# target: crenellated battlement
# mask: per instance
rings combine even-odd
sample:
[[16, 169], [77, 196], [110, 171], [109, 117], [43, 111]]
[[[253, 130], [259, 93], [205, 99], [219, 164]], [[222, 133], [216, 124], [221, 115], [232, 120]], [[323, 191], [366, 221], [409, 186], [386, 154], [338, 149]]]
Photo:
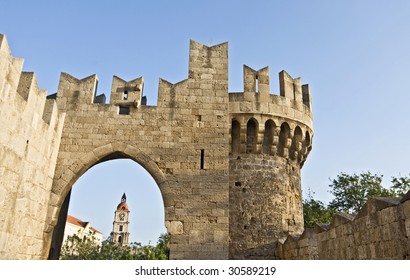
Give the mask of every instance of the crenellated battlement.
[[181, 101], [180, 94], [176, 94], [178, 93], [184, 93], [184, 96], [187, 92], [188, 86], [188, 79], [179, 82], [174, 84], [168, 81], [161, 78], [159, 81], [158, 92], [158, 107], [163, 108], [174, 108], [178, 105], [176, 104], [179, 103], [184, 100], [182, 99]]
[[301, 85], [301, 78], [293, 78], [284, 70], [279, 73], [280, 95], [270, 94], [270, 79], [268, 66], [257, 71], [244, 64], [244, 92], [235, 92], [229, 93], [229, 98], [231, 106], [230, 113], [262, 113], [276, 115], [286, 118], [291, 118], [307, 124], [312, 128], [311, 96], [308, 84]]
[[57, 95], [57, 100], [59, 108], [63, 111], [75, 111], [83, 105], [88, 105], [93, 104], [96, 96], [96, 92], [98, 83], [98, 77], [94, 74], [82, 79], [78, 79], [68, 73], [62, 72], [60, 78]]
[[[311, 97], [308, 84], [302, 85], [301, 82], [301, 78], [293, 78], [284, 70], [279, 73], [280, 95], [275, 95], [270, 93], [270, 87], [269, 66], [256, 71], [248, 66], [244, 64], [244, 78], [244, 92], [230, 93], [230, 101], [234, 101], [253, 102], [258, 103], [257, 111], [265, 109], [267, 108], [259, 106], [271, 103], [275, 104], [286, 105], [290, 107], [294, 107], [298, 110], [310, 114], [306, 111], [311, 111]], [[302, 103], [306, 108], [301, 107]]]
[[298, 161], [302, 166], [311, 149], [313, 133], [313, 124], [310, 101], [311, 100], [308, 85], [301, 85], [301, 78], [294, 79], [283, 70], [279, 74], [280, 90], [281, 88], [280, 96], [271, 94], [269, 86], [270, 82], [268, 66], [257, 71], [244, 64], [244, 92], [236, 93], [229, 93], [229, 97], [230, 105], [229, 109], [232, 121], [231, 128], [231, 153], [249, 153], [281, 156]]
[[143, 93], [144, 81], [143, 77], [136, 78], [128, 82], [116, 76], [113, 77], [110, 99], [110, 104], [121, 106], [128, 106], [132, 105], [132, 106], [137, 108], [142, 105], [146, 105], [146, 97], [143, 97]]
[[[161, 78], [158, 84], [158, 106], [147, 106], [144, 91], [144, 77], [138, 77], [128, 81], [113, 75], [109, 103], [104, 94], [97, 95], [98, 77], [93, 75], [80, 79], [61, 72], [57, 93], [46, 97], [46, 91], [39, 89], [34, 73], [22, 72], [23, 60], [12, 57], [4, 36], [0, 35], [0, 123], [5, 132], [0, 134], [0, 155], [0, 193], [5, 193], [4, 206], [0, 206], [0, 258], [47, 258], [49, 248], [59, 249], [58, 233], [65, 222], [58, 213], [65, 213], [70, 190], [78, 178], [91, 167], [103, 161], [119, 158], [131, 158], [148, 170], [157, 183], [163, 197], [165, 211], [165, 223], [171, 236], [171, 259], [210, 259], [247, 258], [273, 240], [287, 235], [301, 233], [303, 229], [300, 171], [312, 146], [313, 128], [309, 88], [283, 71], [279, 75], [280, 95], [271, 95], [268, 66], [257, 71], [244, 65], [244, 91], [240, 93], [228, 93], [228, 43], [208, 47], [195, 41], [190, 41], [187, 79], [174, 83]], [[27, 236], [26, 224], [34, 225]], [[20, 244], [17, 248], [6, 244]], [[15, 225], [10, 221], [21, 221]]]
[[[46, 101], [46, 90], [39, 89], [34, 72], [22, 72], [24, 60], [19, 58], [13, 58], [5, 36], [0, 33], [0, 89], [1, 113], [4, 116], [8, 115], [11, 111], [15, 111], [17, 118], [30, 122], [34, 129], [50, 129], [50, 131], [58, 131], [62, 123], [59, 119], [64, 117], [58, 110], [54, 100]], [[41, 120], [48, 127], [42, 128]], [[39, 130], [38, 133], [43, 134]]]
[[39, 89], [35, 75], [31, 72], [22, 72], [24, 59], [14, 58], [11, 53], [5, 36], [0, 34], [0, 185], [1, 200], [0, 207], [0, 255], [2, 259], [15, 259], [19, 258], [32, 259], [37, 259], [44, 253], [42, 248], [44, 235], [43, 226], [47, 216], [49, 200], [65, 117], [65, 114], [59, 111], [55, 100], [46, 99], [46, 91]]

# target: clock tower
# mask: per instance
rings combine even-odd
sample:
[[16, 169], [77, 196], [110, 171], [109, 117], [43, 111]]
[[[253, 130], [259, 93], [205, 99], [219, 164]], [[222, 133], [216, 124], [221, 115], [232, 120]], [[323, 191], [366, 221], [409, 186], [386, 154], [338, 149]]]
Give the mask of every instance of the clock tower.
[[127, 246], [129, 241], [129, 234], [130, 234], [128, 230], [129, 220], [129, 214], [130, 212], [128, 206], [126, 202], [126, 197], [125, 192], [122, 196], [121, 201], [118, 205], [116, 210], [115, 213], [113, 225], [113, 229], [111, 233], [111, 241], [120, 246]]

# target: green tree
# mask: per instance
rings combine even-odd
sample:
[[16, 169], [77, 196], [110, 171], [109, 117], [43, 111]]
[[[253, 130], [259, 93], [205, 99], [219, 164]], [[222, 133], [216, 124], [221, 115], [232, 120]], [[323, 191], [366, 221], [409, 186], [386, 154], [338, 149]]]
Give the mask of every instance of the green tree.
[[134, 243], [130, 244], [130, 246], [119, 246], [111, 241], [110, 240], [106, 240], [102, 242], [99, 253], [95, 259], [98, 260], [132, 260], [136, 259], [135, 254], [133, 251], [134, 245], [135, 247]]
[[374, 174], [368, 172], [364, 172], [359, 175], [355, 173], [352, 175], [343, 172], [338, 175], [336, 179], [333, 179], [330, 185], [331, 191], [335, 198], [329, 203], [329, 207], [338, 212], [344, 212], [352, 214], [357, 213], [368, 199], [369, 197], [382, 196], [391, 196], [392, 192], [388, 189], [384, 188], [381, 184], [383, 177], [382, 175]]
[[312, 194], [309, 189], [308, 196], [303, 201], [304, 221], [305, 227], [309, 228], [321, 223], [330, 223], [336, 212], [344, 212], [354, 214], [358, 212], [363, 206], [366, 201], [371, 197], [400, 197], [406, 194], [410, 189], [410, 178], [406, 176], [392, 177], [391, 181], [392, 185], [388, 188], [382, 186], [383, 175], [373, 174], [369, 172], [363, 172], [360, 174], [349, 174], [341, 172], [336, 179], [331, 180], [330, 191], [334, 196], [334, 198], [327, 207], [323, 202], [314, 199]]
[[303, 201], [303, 205], [304, 227], [307, 228], [313, 228], [317, 224], [326, 224], [330, 223], [335, 214], [334, 210], [328, 207], [322, 202], [313, 198], [314, 193], [309, 190], [308, 195]]
[[170, 237], [169, 234], [165, 233], [166, 234], [161, 234], [158, 239], [156, 246], [149, 245], [141, 246], [138, 250], [138, 259], [153, 260], [165, 260], [169, 259], [169, 241]]
[[357, 213], [368, 199], [371, 197], [400, 197], [410, 190], [410, 179], [407, 177], [392, 177], [392, 186], [387, 188], [382, 186], [383, 175], [375, 174], [368, 172], [364, 172], [358, 175], [356, 174], [351, 175], [341, 172], [332, 182], [329, 186], [331, 188], [331, 192], [335, 197], [328, 206], [338, 212], [344, 212], [352, 214]]
[[68, 237], [62, 247], [60, 259], [65, 260], [92, 260], [97, 259], [100, 249], [99, 245], [95, 241], [95, 237], [92, 235], [88, 237], [81, 238], [77, 235], [68, 236]]
[[81, 238], [76, 235], [70, 236], [67, 239], [62, 248], [60, 259], [65, 260], [163, 260], [168, 259], [169, 251], [169, 234], [161, 234], [159, 238], [156, 246], [148, 245], [143, 246], [139, 243], [133, 242], [128, 246], [119, 246], [108, 240], [103, 241], [101, 245], [95, 242], [95, 237], [93, 236]]
[[392, 184], [391, 189], [393, 193], [397, 196], [401, 197], [405, 195], [409, 190], [410, 192], [410, 178], [406, 176], [401, 176], [397, 177], [392, 177], [392, 181], [391, 179]]
[[169, 259], [169, 251], [170, 253], [169, 242], [170, 238], [169, 234], [165, 233], [167, 234], [161, 234], [158, 240], [157, 244], [155, 248], [155, 255], [157, 260], [164, 260]]

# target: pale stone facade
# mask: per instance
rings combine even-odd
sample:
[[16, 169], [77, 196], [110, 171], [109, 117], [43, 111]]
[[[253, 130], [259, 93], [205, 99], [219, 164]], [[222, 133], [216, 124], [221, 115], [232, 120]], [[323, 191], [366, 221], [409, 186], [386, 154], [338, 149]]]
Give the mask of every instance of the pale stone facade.
[[257, 71], [244, 65], [244, 93], [228, 93], [228, 43], [207, 47], [192, 40], [190, 44], [188, 78], [174, 85], [160, 78], [157, 106], [147, 106], [143, 91], [143, 78], [126, 81], [114, 76], [109, 104], [104, 104], [105, 96], [96, 96], [97, 79], [96, 74], [80, 80], [62, 72], [57, 94], [45, 98], [46, 93], [37, 89], [33, 73], [21, 72], [23, 60], [12, 58], [5, 37], [0, 35], [0, 123], [2, 127], [0, 142], [0, 209], [0, 259], [47, 259], [53, 231], [64, 208], [68, 206], [69, 191], [78, 178], [91, 167], [103, 161], [120, 158], [129, 158], [142, 165], [156, 181], [163, 197], [165, 212], [165, 223], [170, 235], [170, 259], [208, 259], [253, 258], [262, 255], [267, 258], [275, 257], [273, 251], [266, 254], [266, 249], [273, 241], [290, 234], [302, 234], [303, 224], [300, 170], [311, 148], [313, 128], [309, 88], [283, 71], [279, 75], [280, 95], [270, 95], [268, 67]]
[[50, 240], [52, 228], [47, 228], [46, 222], [50, 214], [49, 204], [58, 152], [64, 121], [64, 113], [58, 110], [55, 100], [46, 100], [46, 91], [38, 89], [34, 73], [22, 72], [23, 60], [12, 57], [5, 36], [0, 35], [0, 189], [0, 259], [33, 259], [46, 258], [48, 254], [47, 242], [44, 240]]
[[69, 236], [73, 236], [75, 235], [79, 237], [81, 239], [88, 238], [94, 240], [94, 241], [97, 245], [101, 245], [103, 240], [103, 236], [102, 232], [101, 232], [96, 229], [92, 227], [90, 222], [85, 222], [77, 218], [70, 215], [68, 215], [66, 221], [63, 240], [63, 244], [65, 244]]

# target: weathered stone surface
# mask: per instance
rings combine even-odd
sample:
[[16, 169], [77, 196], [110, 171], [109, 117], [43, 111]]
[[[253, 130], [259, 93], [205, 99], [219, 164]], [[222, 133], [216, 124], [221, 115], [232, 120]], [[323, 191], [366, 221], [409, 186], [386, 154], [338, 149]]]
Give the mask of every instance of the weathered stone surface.
[[[317, 226], [315, 230], [311, 229], [306, 229], [299, 239], [295, 240], [289, 235], [284, 244], [280, 243], [278, 249], [278, 258], [283, 259], [393, 259], [409, 259], [410, 251], [410, 245], [409, 238], [410, 234], [409, 201], [405, 199], [393, 198], [379, 198], [368, 201], [354, 219], [349, 215], [344, 214], [336, 216], [330, 225], [326, 226]], [[288, 240], [294, 240], [293, 242], [288, 242]]]
[[182, 234], [184, 232], [183, 223], [179, 221], [167, 221], [166, 224], [167, 229], [170, 235], [171, 234], [177, 234], [175, 235]]
[[[0, 35], [0, 160], [0, 258], [47, 259], [52, 234], [64, 201], [75, 181], [92, 166], [104, 161], [121, 158], [129, 158], [143, 166], [155, 179], [163, 197], [165, 212], [165, 222], [171, 237], [171, 259], [275, 258], [275, 241], [289, 234], [302, 234], [303, 224], [300, 171], [312, 147], [313, 128], [309, 88], [284, 73], [280, 80], [281, 96], [271, 95], [269, 89], [269, 71], [267, 67], [258, 71], [244, 67], [244, 93], [228, 93], [228, 48], [226, 43], [211, 47], [190, 41], [188, 78], [175, 84], [160, 79], [157, 106], [146, 106], [146, 99], [143, 95], [143, 77], [127, 81], [114, 76], [109, 104], [104, 104], [105, 96], [96, 96], [98, 78], [95, 74], [81, 80], [62, 72], [57, 94], [46, 97], [46, 92], [38, 89], [34, 73], [22, 73], [22, 60], [13, 58], [4, 36]], [[307, 245], [312, 244], [310, 236], [300, 249], [307, 255], [310, 251]], [[296, 250], [292, 256], [297, 257]]]

